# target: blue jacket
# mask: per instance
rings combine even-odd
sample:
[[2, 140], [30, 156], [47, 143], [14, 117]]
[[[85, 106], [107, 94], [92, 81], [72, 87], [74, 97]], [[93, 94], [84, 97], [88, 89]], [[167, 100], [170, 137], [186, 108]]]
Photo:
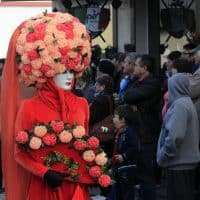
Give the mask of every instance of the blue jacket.
[[120, 134], [116, 142], [116, 147], [117, 145], [116, 152], [114, 153], [121, 154], [123, 155], [124, 161], [121, 165], [127, 165], [131, 164], [136, 163], [139, 150], [139, 144], [138, 133], [136, 129], [136, 128], [130, 126], [126, 128], [120, 133]]

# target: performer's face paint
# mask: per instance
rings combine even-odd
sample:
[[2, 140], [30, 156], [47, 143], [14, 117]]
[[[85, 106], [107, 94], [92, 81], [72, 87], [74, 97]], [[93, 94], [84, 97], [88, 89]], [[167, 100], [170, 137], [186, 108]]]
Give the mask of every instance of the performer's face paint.
[[53, 79], [54, 83], [55, 81], [56, 86], [66, 91], [72, 90], [72, 89], [74, 85], [74, 73], [70, 71], [66, 71], [65, 73], [61, 74], [57, 74]]

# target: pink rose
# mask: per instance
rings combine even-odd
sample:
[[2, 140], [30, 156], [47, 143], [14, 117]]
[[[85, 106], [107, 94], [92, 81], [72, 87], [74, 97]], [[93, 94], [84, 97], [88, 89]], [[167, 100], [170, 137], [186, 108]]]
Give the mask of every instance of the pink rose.
[[23, 71], [24, 71], [26, 75], [30, 75], [32, 72], [32, 66], [28, 64], [24, 65], [23, 66]]
[[54, 134], [50, 134], [49, 133], [45, 134], [46, 135], [42, 138], [42, 142], [43, 141], [45, 145], [50, 146], [54, 146], [56, 143], [57, 139], [55, 135]]
[[102, 172], [101, 168], [98, 166], [94, 166], [90, 168], [89, 171], [89, 175], [94, 178], [97, 178], [101, 176]]
[[47, 128], [46, 127], [41, 125], [42, 126], [35, 126], [34, 130], [34, 134], [38, 137], [42, 138], [47, 132]]
[[73, 138], [72, 133], [71, 133], [68, 131], [65, 130], [63, 131], [59, 134], [59, 138], [62, 143], [69, 143], [72, 139]]
[[36, 25], [34, 29], [35, 29], [35, 32], [44, 32], [45, 31], [46, 25], [44, 23], [40, 23]]
[[87, 140], [87, 146], [90, 148], [95, 150], [96, 149], [99, 147], [99, 139], [96, 137], [93, 136], [91, 137]]
[[40, 138], [36, 137], [32, 137], [29, 144], [30, 148], [36, 150], [40, 148], [42, 144], [42, 140]]
[[30, 50], [32, 51], [28, 51], [27, 54], [28, 58], [32, 61], [39, 58], [40, 57], [37, 51], [35, 50]]
[[57, 133], [59, 133], [64, 130], [64, 123], [62, 121], [56, 122], [57, 121], [52, 121], [51, 124], [52, 129]]
[[82, 126], [76, 126], [75, 130], [74, 128], [73, 131], [73, 136], [76, 138], [81, 138], [86, 135], [86, 132], [84, 127]]
[[99, 184], [103, 187], [107, 187], [111, 184], [111, 180], [110, 176], [106, 175], [101, 175], [98, 180]]
[[78, 140], [73, 143], [75, 144], [73, 144], [75, 149], [80, 151], [85, 150], [85, 149], [87, 146], [86, 142], [84, 141]]
[[31, 32], [27, 34], [26, 37], [26, 41], [32, 43], [36, 41], [37, 39], [34, 32]]
[[90, 162], [94, 161], [95, 158], [95, 154], [93, 150], [88, 150], [83, 153], [83, 158], [86, 162]]
[[24, 131], [21, 131], [17, 133], [16, 138], [16, 142], [20, 144], [24, 144], [28, 141], [29, 137], [28, 138], [28, 133]]
[[59, 24], [56, 26], [58, 30], [65, 32], [65, 35], [66, 39], [74, 39], [74, 35], [73, 30], [74, 27], [72, 23], [63, 23]]
[[107, 158], [105, 153], [103, 152], [99, 154], [98, 154], [95, 159], [96, 164], [102, 166], [106, 164], [108, 160], [108, 158]]
[[70, 49], [67, 45], [66, 47], [60, 48], [59, 51], [60, 52], [62, 56], [66, 56], [70, 50]]
[[51, 69], [49, 65], [42, 64], [41, 68], [40, 69], [42, 73], [46, 73], [47, 71]]

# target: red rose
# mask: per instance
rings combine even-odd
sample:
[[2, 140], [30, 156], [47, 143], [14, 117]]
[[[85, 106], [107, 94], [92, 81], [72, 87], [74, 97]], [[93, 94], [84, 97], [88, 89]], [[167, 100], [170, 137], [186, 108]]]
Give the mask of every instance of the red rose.
[[46, 135], [42, 138], [42, 142], [43, 141], [45, 145], [52, 146], [54, 146], [56, 143], [57, 139], [55, 135], [54, 134], [50, 134], [49, 133], [45, 134]]
[[32, 50], [32, 51], [27, 52], [28, 58], [32, 61], [40, 57], [36, 50]]
[[32, 66], [28, 64], [24, 65], [23, 66], [23, 71], [24, 71], [26, 75], [30, 75], [32, 72]]
[[98, 180], [99, 184], [103, 187], [107, 187], [111, 184], [111, 180], [110, 176], [106, 175], [101, 175]]
[[68, 46], [64, 47], [59, 49], [59, 50], [62, 56], [66, 56], [68, 54], [69, 50], [70, 50]]
[[21, 131], [17, 133], [16, 138], [16, 142], [20, 144], [24, 144], [28, 141], [29, 137], [28, 138], [28, 133], [24, 131]]
[[44, 40], [45, 34], [44, 32], [36, 32], [34, 33], [35, 35], [36, 40]]
[[97, 149], [99, 147], [99, 143], [100, 143], [98, 138], [93, 136], [91, 137], [87, 140], [87, 144], [89, 148], [93, 149]]
[[61, 120], [60, 122], [52, 121], [51, 124], [52, 129], [57, 133], [59, 133], [63, 131], [64, 129], [64, 124]]
[[75, 149], [80, 151], [85, 150], [85, 149], [87, 146], [86, 142], [84, 141], [78, 140], [74, 142], [74, 147]]
[[56, 26], [58, 30], [65, 32], [66, 38], [67, 39], [73, 39], [74, 37], [73, 28], [73, 24], [71, 23], [61, 23], [63, 24], [59, 24]]
[[94, 178], [97, 178], [101, 176], [102, 172], [101, 168], [98, 166], [94, 166], [90, 168], [89, 171], [89, 175]]
[[50, 66], [48, 65], [42, 64], [41, 69], [40, 69], [42, 73], [45, 73], [50, 70]]
[[27, 34], [26, 37], [26, 41], [32, 43], [36, 41], [37, 39], [34, 32], [31, 32]]
[[37, 32], [45, 32], [46, 25], [44, 23], [40, 23], [36, 25], [34, 29], [36, 33]]

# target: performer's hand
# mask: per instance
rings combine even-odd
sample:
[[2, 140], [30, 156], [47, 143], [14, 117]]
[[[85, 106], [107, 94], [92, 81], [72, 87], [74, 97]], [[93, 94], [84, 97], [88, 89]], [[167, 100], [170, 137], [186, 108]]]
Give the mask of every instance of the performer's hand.
[[49, 186], [53, 188], [59, 187], [62, 183], [65, 177], [62, 173], [57, 172], [53, 170], [49, 170], [45, 173], [44, 177], [44, 180], [48, 185]]

